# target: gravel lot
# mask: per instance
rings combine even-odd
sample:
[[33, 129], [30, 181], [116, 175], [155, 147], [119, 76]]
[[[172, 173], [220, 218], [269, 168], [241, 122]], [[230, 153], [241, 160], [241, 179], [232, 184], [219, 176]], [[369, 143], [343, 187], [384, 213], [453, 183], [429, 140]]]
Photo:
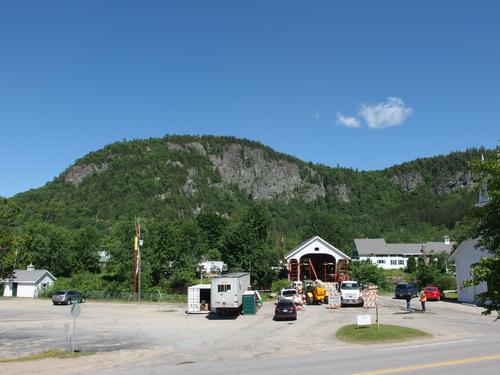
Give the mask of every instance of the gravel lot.
[[[93, 356], [72, 360], [49, 360], [37, 361], [38, 365], [15, 363], [0, 363], [0, 371], [44, 373], [70, 373], [71, 368], [65, 367], [64, 363], [79, 364], [80, 372], [111, 367], [129, 362], [145, 361], [178, 364], [224, 360], [230, 358], [257, 358], [267, 356], [287, 356], [299, 353], [342, 350], [353, 346], [335, 340], [335, 331], [344, 324], [355, 323], [357, 314], [370, 314], [375, 321], [375, 309], [349, 308], [329, 310], [324, 306], [307, 306], [305, 311], [299, 311], [297, 322], [272, 321], [274, 306], [272, 302], [267, 302], [257, 315], [223, 319], [218, 319], [209, 315], [189, 315], [185, 313], [186, 306], [178, 304], [146, 304], [91, 302], [82, 305], [82, 312], [77, 321], [77, 350], [99, 353]], [[49, 300], [18, 299], [0, 299], [0, 358], [13, 357], [54, 349], [64, 349], [65, 325], [73, 326], [68, 306], [53, 306]], [[500, 324], [492, 324], [493, 318], [480, 315], [481, 308], [445, 302], [427, 302], [428, 311], [424, 314], [417, 310], [410, 314], [403, 309], [405, 301], [382, 297], [384, 304], [380, 309], [380, 322], [387, 324], [398, 324], [425, 330], [435, 335], [430, 340], [452, 340], [500, 333]], [[63, 363], [57, 370], [53, 363]], [[414, 307], [420, 307], [414, 299]]]

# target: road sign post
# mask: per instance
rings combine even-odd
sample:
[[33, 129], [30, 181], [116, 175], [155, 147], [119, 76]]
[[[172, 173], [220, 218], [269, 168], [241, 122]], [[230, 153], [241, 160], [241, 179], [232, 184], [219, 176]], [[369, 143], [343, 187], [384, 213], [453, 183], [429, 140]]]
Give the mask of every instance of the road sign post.
[[73, 303], [70, 309], [70, 313], [73, 318], [73, 329], [72, 333], [70, 337], [70, 347], [71, 352], [75, 352], [75, 346], [76, 326], [76, 318], [80, 315], [81, 311], [81, 307], [80, 303]]

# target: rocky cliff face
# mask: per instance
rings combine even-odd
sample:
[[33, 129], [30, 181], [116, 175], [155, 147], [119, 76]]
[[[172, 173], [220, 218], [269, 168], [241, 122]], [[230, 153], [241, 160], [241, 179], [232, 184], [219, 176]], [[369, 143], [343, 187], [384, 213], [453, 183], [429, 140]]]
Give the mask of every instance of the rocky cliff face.
[[248, 193], [255, 199], [263, 198], [268, 199], [279, 196], [286, 200], [297, 197], [301, 197], [308, 202], [316, 199], [316, 197], [325, 197], [325, 187], [321, 184], [312, 184], [303, 180], [300, 174], [300, 169], [298, 165], [288, 161], [282, 160], [268, 160], [263, 150], [249, 147], [237, 144], [231, 144], [226, 147], [221, 155], [209, 155], [210, 159], [219, 172], [222, 180], [222, 184], [235, 184], [242, 190]]
[[[469, 171], [442, 171], [439, 175], [431, 177], [434, 183], [436, 193], [441, 194], [446, 194], [461, 189], [472, 189], [474, 186], [473, 177]], [[404, 190], [409, 192], [413, 191], [425, 183], [424, 177], [418, 172], [409, 172], [407, 173], [402, 173], [396, 174], [390, 178], [390, 181]]]
[[[279, 199], [286, 202], [292, 199], [301, 199], [308, 202], [334, 194], [341, 203], [349, 204], [353, 196], [362, 192], [363, 187], [347, 183], [334, 172], [307, 164], [250, 141], [212, 137], [167, 137], [163, 139], [136, 141], [132, 145], [128, 143], [117, 143], [80, 160], [63, 174], [63, 181], [70, 183], [77, 187], [92, 175], [105, 173], [109, 170], [127, 175], [139, 172], [128, 172], [128, 160], [132, 161], [136, 168], [145, 168], [159, 172], [151, 186], [161, 186], [151, 195], [161, 201], [178, 192], [185, 196], [196, 198], [197, 193], [206, 188], [223, 189], [234, 185], [254, 199]], [[438, 194], [445, 194], [461, 189], [473, 189], [473, 179], [464, 162], [451, 164], [442, 158], [439, 165], [431, 159], [420, 160], [416, 163], [411, 162], [382, 171], [373, 173], [384, 176], [394, 185], [407, 192], [413, 191], [424, 185], [431, 188]], [[165, 183], [172, 175], [181, 176], [182, 181], [175, 179], [177, 185]], [[117, 169], [113, 163], [118, 159], [122, 165]]]
[[65, 182], [68, 182], [76, 186], [80, 185], [86, 178], [96, 173], [101, 173], [107, 170], [108, 165], [105, 163], [98, 165], [91, 163], [87, 164], [76, 165], [72, 166], [67, 172], [64, 177]]

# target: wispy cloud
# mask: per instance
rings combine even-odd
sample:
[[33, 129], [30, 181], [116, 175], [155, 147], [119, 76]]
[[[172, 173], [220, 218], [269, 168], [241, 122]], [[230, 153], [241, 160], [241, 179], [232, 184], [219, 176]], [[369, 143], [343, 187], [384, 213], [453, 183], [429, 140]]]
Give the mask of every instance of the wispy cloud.
[[337, 112], [336, 116], [336, 120], [337, 124], [350, 128], [360, 128], [361, 124], [359, 120], [355, 117], [342, 115], [341, 113]]
[[[375, 105], [361, 105], [358, 115], [365, 121], [369, 128], [374, 129], [378, 129], [401, 125], [403, 123], [414, 113], [413, 109], [409, 107], [399, 98], [393, 97], [389, 97], [386, 102], [382, 102]], [[338, 121], [338, 114], [337, 119]]]
[[313, 114], [314, 118], [318, 121], [320, 120], [321, 116], [319, 112], [318, 111], [314, 111]]

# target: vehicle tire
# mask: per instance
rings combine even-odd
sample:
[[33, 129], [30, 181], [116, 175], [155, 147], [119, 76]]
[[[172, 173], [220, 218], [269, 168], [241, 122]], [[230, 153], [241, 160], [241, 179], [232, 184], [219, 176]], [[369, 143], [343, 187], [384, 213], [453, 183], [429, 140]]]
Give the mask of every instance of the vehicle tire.
[[80, 301], [80, 303], [85, 303], [86, 300], [85, 297], [82, 297]]
[[72, 300], [70, 299], [68, 299], [67, 304], [70, 305], [72, 304]]

